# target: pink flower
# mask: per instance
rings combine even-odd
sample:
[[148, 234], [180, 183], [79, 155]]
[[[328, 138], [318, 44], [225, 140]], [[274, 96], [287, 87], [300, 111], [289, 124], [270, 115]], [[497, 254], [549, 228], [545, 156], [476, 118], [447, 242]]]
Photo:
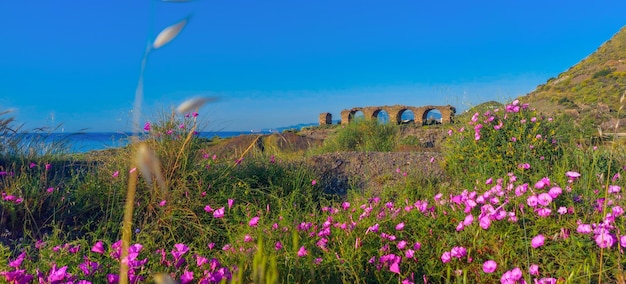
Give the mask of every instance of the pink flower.
[[541, 234], [540, 234], [536, 236], [531, 240], [531, 245], [533, 248], [537, 248], [543, 246], [545, 241], [545, 237]]
[[187, 284], [192, 282], [194, 278], [194, 273], [185, 269], [185, 270], [181, 276], [180, 279], [180, 283], [183, 284]]
[[441, 257], [441, 259], [443, 263], [447, 263], [450, 262], [451, 258], [451, 253], [449, 252], [444, 252]]
[[25, 258], [26, 254], [27, 253], [23, 252], [14, 260], [9, 262], [9, 266], [14, 268], [17, 269], [21, 266], [22, 263]]
[[305, 247], [303, 246], [301, 246], [297, 253], [297, 254], [299, 257], [303, 257], [307, 255], [308, 255], [308, 253]]
[[119, 175], [119, 171], [115, 171], [112, 175], [113, 178], [117, 177]]
[[543, 178], [537, 182], [534, 186], [537, 189], [541, 189], [545, 187], [550, 185], [550, 181], [549, 178], [545, 177]]
[[608, 193], [616, 193], [620, 192], [621, 188], [620, 186], [614, 185], [609, 185], [608, 189]]
[[482, 229], [486, 230], [490, 227], [491, 223], [491, 221], [489, 217], [488, 216], [484, 216], [479, 219], [479, 224]]
[[252, 227], [256, 227], [258, 225], [259, 217], [257, 216], [255, 217], [253, 217], [249, 222], [249, 226]]
[[405, 255], [406, 258], [410, 259], [414, 257], [414, 255], [415, 251], [411, 249], [407, 249], [409, 250], [406, 250]]
[[538, 280], [535, 280], [537, 284], [556, 284], [558, 279], [552, 278], [544, 277], [546, 278], [542, 278], [537, 281]]
[[531, 207], [536, 207], [539, 201], [537, 196], [536, 195], [532, 195], [527, 198], [527, 205]]
[[166, 200], [162, 200], [159, 204], [160, 208], [161, 207], [165, 206], [167, 201]]
[[570, 179], [575, 179], [581, 176], [581, 174], [577, 172], [571, 171], [569, 171], [564, 174]]
[[493, 273], [497, 268], [497, 263], [493, 260], [489, 260], [485, 262], [484, 261], [483, 267], [483, 271], [486, 273]]
[[395, 274], [400, 274], [399, 260], [397, 261], [392, 263], [389, 268], [390, 272], [397, 273]]
[[378, 232], [379, 228], [379, 224], [378, 223], [376, 224], [371, 226], [367, 229], [366, 234], [369, 232], [374, 232], [374, 233]]
[[278, 240], [275, 244], [275, 250], [281, 250], [283, 247], [282, 243], [279, 241]]
[[407, 242], [403, 240], [401, 241], [397, 244], [397, 248], [400, 250], [402, 250], [406, 247], [407, 243]]
[[400, 231], [404, 229], [405, 224], [402, 222], [398, 224], [397, 224], [395, 228], [397, 231]]
[[253, 240], [253, 238], [248, 234], [247, 233], [244, 237], [244, 242], [252, 242]]
[[535, 276], [539, 275], [539, 266], [536, 264], [532, 264], [531, 266], [530, 264], [529, 270], [529, 274], [531, 275], [535, 275]]
[[51, 168], [51, 164], [47, 163], [45, 165], [45, 170], [50, 170]]
[[53, 266], [50, 271], [49, 274], [48, 278], [48, 282], [52, 283], [56, 283], [65, 280], [65, 279], [68, 275], [66, 274], [67, 266], [64, 266], [58, 269], [57, 270], [56, 264], [53, 264]]
[[218, 209], [213, 212], [213, 216], [216, 218], [223, 218], [224, 216], [225, 211], [225, 207], [223, 207]]
[[536, 209], [536, 213], [541, 217], [548, 217], [551, 213], [551, 209], [547, 208], [538, 208], [540, 209]]
[[344, 210], [345, 210], [349, 209], [351, 204], [348, 202], [343, 202], [341, 205], [343, 209]]
[[552, 201], [552, 197], [547, 193], [541, 193], [537, 198], [538, 205], [539, 204], [543, 206], [548, 206]]
[[562, 189], [559, 187], [553, 187], [549, 190], [548, 194], [554, 199], [558, 197], [562, 192]]
[[466, 215], [466, 216], [462, 222], [463, 225], [466, 226], [467, 226], [473, 223], [474, 219], [474, 216], [471, 214], [470, 214]]
[[562, 215], [567, 213], [567, 208], [563, 206], [561, 206], [557, 211], [558, 213]]
[[200, 255], [196, 255], [196, 261], [197, 267], [200, 267], [205, 264], [208, 263], [208, 259], [205, 257]]
[[312, 180], [311, 184], [314, 185], [316, 185], [317, 181], [315, 180], [316, 179]]
[[459, 259], [467, 255], [467, 249], [463, 247], [453, 247], [450, 253], [452, 257], [459, 258]]
[[234, 200], [232, 199], [228, 199], [228, 208], [231, 209], [234, 203]]
[[146, 131], [150, 131], [151, 130], [151, 126], [150, 122], [146, 122], [143, 129]]
[[577, 228], [577, 232], [583, 234], [588, 234], [592, 232], [592, 228], [591, 225], [587, 224], [579, 224]]
[[91, 251], [100, 254], [104, 254], [105, 252], [104, 247], [102, 241], [97, 241], [91, 249]]
[[420, 250], [421, 248], [421, 243], [417, 242], [416, 242], [413, 247], [414, 250]]
[[602, 248], [611, 248], [614, 243], [613, 237], [605, 231], [603, 231], [595, 237], [595, 240], [598, 246]]

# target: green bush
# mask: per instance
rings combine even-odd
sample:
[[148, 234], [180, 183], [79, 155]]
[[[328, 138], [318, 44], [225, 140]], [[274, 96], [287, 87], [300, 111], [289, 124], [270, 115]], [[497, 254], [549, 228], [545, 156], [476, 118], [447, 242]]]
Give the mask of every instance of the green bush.
[[393, 150], [398, 142], [399, 136], [399, 129], [397, 125], [389, 124], [381, 124], [376, 121], [356, 120], [338, 130], [333, 138], [327, 139], [324, 143], [324, 150], [329, 152], [336, 151], [377, 151], [388, 152]]
[[466, 121], [457, 130], [452, 129], [448, 130], [449, 137], [444, 143], [444, 167], [450, 176], [464, 176], [471, 184], [477, 180], [484, 180], [496, 176], [504, 176], [509, 173], [514, 173], [527, 178], [535, 178], [547, 175], [562, 158], [563, 154], [563, 145], [569, 142], [571, 135], [553, 119], [540, 116], [526, 104], [520, 104], [517, 100], [501, 109], [496, 109], [482, 113], [476, 113]]

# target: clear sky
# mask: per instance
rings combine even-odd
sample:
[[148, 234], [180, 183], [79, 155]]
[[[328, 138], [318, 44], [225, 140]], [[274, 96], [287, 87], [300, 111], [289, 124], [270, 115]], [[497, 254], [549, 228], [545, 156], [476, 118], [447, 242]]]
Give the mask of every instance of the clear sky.
[[184, 100], [197, 95], [219, 96], [221, 100], [202, 108], [201, 115], [210, 121], [207, 130], [245, 130], [278, 127], [317, 121], [320, 112], [331, 112], [336, 119], [342, 109], [359, 106], [405, 104], [410, 105], [454, 105], [460, 110], [487, 100], [504, 101], [532, 91], [534, 87], [579, 62], [626, 24], [626, 1], [536, 0], [458, 1], [281, 0], [253, 1], [229, 0], [203, 0], [187, 3], [170, 3], [153, 0], [66, 0], [2, 0], [0, 6], [0, 109], [13, 109], [15, 117], [29, 129], [62, 123], [66, 131], [128, 131], [143, 50], [161, 29], [193, 14], [186, 28], [174, 41], [151, 54], [147, 66], [142, 121], [153, 120], [158, 111], [167, 111]]

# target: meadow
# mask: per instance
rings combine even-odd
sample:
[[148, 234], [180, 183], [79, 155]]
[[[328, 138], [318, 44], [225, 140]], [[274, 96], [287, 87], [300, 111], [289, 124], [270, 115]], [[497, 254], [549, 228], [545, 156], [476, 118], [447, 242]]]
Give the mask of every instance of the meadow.
[[[501, 109], [493, 108], [460, 117], [457, 123], [441, 127], [447, 136], [440, 156], [430, 161], [444, 168], [445, 176], [434, 177], [420, 164], [397, 172], [405, 182], [391, 184], [376, 192], [353, 188], [346, 195], [324, 194], [317, 176], [299, 158], [327, 151], [391, 151], [401, 143], [391, 125], [356, 123], [338, 130], [323, 145], [300, 154], [249, 150], [235, 159], [215, 156], [207, 150], [207, 141], [194, 138], [198, 112], [163, 117], [155, 123], [145, 123], [140, 143], [153, 154], [146, 156], [158, 161], [158, 169], [141, 162], [132, 146], [111, 151], [95, 160], [54, 150], [40, 153], [10, 146], [20, 143], [3, 143], [1, 149], [0, 252], [0, 278], [9, 283], [118, 283], [122, 266], [128, 267], [128, 282], [187, 283], [527, 283], [624, 283], [623, 251], [626, 246], [623, 193], [625, 162], [622, 145], [613, 141], [585, 139], [567, 117], [543, 117], [530, 106], [515, 100]], [[128, 188], [133, 179], [137, 183], [132, 218], [132, 237], [126, 255], [122, 247], [123, 220]], [[14, 124], [5, 114], [2, 125], [5, 136]]]
[[[439, 127], [447, 135], [439, 154], [429, 161], [432, 165], [414, 164], [407, 168], [390, 169], [402, 182], [389, 183], [374, 191], [355, 186], [343, 194], [324, 193], [322, 180], [302, 157], [340, 151], [397, 151], [416, 141], [398, 137], [398, 126], [359, 121], [340, 128], [321, 145], [301, 152], [253, 151], [256, 140], [244, 152], [221, 156], [211, 152], [210, 143], [197, 137], [200, 105], [213, 99], [202, 98], [185, 102], [174, 112], [140, 123], [144, 73], [149, 55], [174, 39], [186, 25], [189, 17], [164, 29], [146, 46], [133, 108], [133, 135], [129, 146], [101, 153], [71, 154], [62, 142], [43, 147], [37, 135], [14, 135], [20, 128], [7, 112], [0, 115], [0, 278], [7, 283], [231, 283], [625, 283], [622, 255], [626, 244], [623, 191], [626, 165], [624, 146], [617, 141], [587, 137], [568, 115], [551, 117], [538, 113], [532, 106], [516, 100], [500, 108], [477, 109], [458, 118], [456, 123]], [[427, 169], [439, 165], [445, 172], [437, 175]], [[625, 96], [621, 97], [616, 118], [620, 118]]]

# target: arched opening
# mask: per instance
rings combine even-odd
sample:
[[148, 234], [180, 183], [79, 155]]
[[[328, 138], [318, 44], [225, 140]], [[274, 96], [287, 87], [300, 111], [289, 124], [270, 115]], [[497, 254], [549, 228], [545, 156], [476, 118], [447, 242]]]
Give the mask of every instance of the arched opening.
[[349, 118], [349, 122], [361, 121], [365, 120], [365, 116], [363, 112], [360, 110], [356, 110], [351, 112], [350, 113]]
[[436, 109], [430, 109], [424, 113], [422, 121], [423, 121], [423, 125], [432, 125], [441, 124], [442, 122], [442, 115], [440, 111]]
[[385, 124], [389, 122], [389, 114], [384, 110], [378, 110], [373, 113], [373, 118], [375, 118], [379, 124]]
[[402, 110], [399, 115], [399, 119], [400, 119], [399, 123], [402, 124], [413, 124], [415, 120], [415, 116], [412, 110], [411, 110], [405, 109], [407, 110]]

